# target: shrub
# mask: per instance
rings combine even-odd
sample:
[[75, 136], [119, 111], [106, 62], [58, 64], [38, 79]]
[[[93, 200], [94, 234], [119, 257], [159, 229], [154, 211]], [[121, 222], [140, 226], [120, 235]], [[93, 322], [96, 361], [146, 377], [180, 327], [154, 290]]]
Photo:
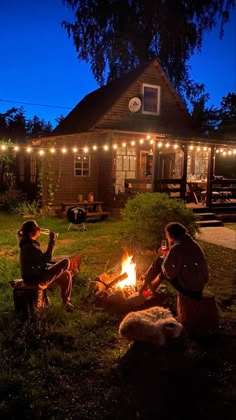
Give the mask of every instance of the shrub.
[[26, 201], [19, 203], [18, 204], [15, 208], [16, 209], [12, 209], [16, 214], [24, 216], [31, 215], [37, 216], [38, 215], [41, 213], [41, 210], [37, 201], [33, 200], [32, 202]]
[[193, 236], [198, 230], [195, 216], [191, 209], [187, 209], [182, 201], [180, 200], [169, 198], [165, 193], [144, 193], [142, 194], [138, 194], [135, 198], [128, 200], [126, 206], [121, 211], [123, 221], [122, 224], [123, 236], [127, 245], [131, 248], [149, 249], [151, 250], [159, 248], [161, 240], [164, 236], [164, 228], [167, 223], [172, 222], [179, 222], [186, 226], [186, 227]]
[[5, 210], [9, 210], [13, 212], [20, 203], [24, 200], [26, 200], [26, 194], [21, 191], [22, 190], [14, 189], [8, 189], [10, 190], [6, 190], [5, 193], [0, 195], [0, 204], [1, 208]]

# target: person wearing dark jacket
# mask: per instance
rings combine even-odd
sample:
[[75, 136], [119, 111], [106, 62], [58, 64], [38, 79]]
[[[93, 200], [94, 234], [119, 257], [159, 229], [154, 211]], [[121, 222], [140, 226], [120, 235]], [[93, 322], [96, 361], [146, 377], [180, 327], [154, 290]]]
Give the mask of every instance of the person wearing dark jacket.
[[168, 242], [168, 248], [164, 251], [162, 256], [159, 255], [153, 262], [145, 274], [143, 284], [140, 290], [141, 293], [148, 288], [154, 293], [163, 280], [167, 280], [174, 286], [177, 291], [183, 295], [198, 299], [201, 298], [203, 288], [208, 281], [208, 269], [206, 260], [203, 251], [199, 245], [189, 234], [186, 228], [182, 224], [175, 222], [166, 225], [165, 230], [165, 235]]
[[55, 232], [50, 231], [48, 244], [46, 252], [42, 251], [40, 244], [37, 239], [40, 235], [40, 228], [34, 220], [25, 221], [22, 226], [18, 231], [20, 254], [20, 269], [22, 278], [25, 284], [38, 284], [45, 288], [49, 286], [53, 283], [58, 285], [61, 290], [61, 299], [67, 310], [73, 309], [73, 306], [70, 301], [72, 286], [72, 277], [70, 269], [70, 260], [66, 258], [52, 264], [52, 259], [55, 243], [56, 236]]

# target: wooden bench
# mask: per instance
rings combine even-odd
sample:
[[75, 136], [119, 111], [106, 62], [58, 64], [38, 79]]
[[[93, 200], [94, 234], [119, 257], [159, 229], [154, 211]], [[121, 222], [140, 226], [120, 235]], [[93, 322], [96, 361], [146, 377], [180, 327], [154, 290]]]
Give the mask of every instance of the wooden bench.
[[98, 212], [99, 211], [95, 212], [87, 212], [86, 217], [86, 218], [93, 217], [101, 217], [102, 220], [106, 218], [110, 215], [110, 212], [104, 211]]
[[218, 331], [219, 320], [219, 316], [216, 304], [214, 295], [208, 292], [204, 292], [200, 300], [198, 300], [185, 296], [177, 292], [177, 315], [178, 321], [182, 323], [183, 325], [189, 333], [193, 333], [199, 335], [204, 335]]

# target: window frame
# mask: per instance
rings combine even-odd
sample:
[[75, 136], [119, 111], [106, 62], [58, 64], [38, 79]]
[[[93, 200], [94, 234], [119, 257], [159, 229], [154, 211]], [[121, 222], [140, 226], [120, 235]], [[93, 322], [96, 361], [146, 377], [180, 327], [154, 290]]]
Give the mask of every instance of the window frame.
[[[91, 159], [90, 154], [84, 153], [76, 153], [74, 156], [74, 176], [77, 177], [83, 177], [83, 178], [91, 176]], [[76, 163], [79, 156], [82, 157], [82, 163], [85, 156], [88, 158], [88, 174], [85, 175], [83, 172], [84, 172], [84, 169], [82, 164], [81, 172], [82, 172], [81, 174], [77, 174], [76, 171], [76, 169], [79, 170], [76, 167]]]
[[[143, 98], [142, 105], [142, 113], [145, 114], [149, 115], [153, 115], [157, 116], [160, 115], [160, 102], [161, 88], [159, 85], [155, 85], [144, 83], [143, 82], [142, 89], [142, 94]], [[157, 93], [156, 96], [157, 96], [156, 111], [157, 112], [147, 111], [145, 109], [145, 87], [155, 89]]]

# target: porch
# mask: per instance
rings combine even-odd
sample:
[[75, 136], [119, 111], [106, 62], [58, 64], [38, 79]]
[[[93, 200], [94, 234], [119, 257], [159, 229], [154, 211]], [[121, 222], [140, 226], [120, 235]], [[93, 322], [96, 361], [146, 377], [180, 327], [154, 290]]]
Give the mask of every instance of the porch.
[[172, 198], [178, 198], [183, 200], [188, 207], [197, 207], [202, 208], [206, 207], [211, 208], [225, 208], [236, 207], [236, 179], [227, 179], [216, 177], [214, 177], [207, 182], [202, 180], [186, 181], [183, 179], [175, 179], [171, 178], [165, 179], [159, 179], [155, 182], [150, 182], [150, 180], [140, 179], [126, 179], [125, 182], [126, 187], [125, 189], [125, 193], [127, 197], [136, 195], [137, 193], [152, 192], [164, 192]]

